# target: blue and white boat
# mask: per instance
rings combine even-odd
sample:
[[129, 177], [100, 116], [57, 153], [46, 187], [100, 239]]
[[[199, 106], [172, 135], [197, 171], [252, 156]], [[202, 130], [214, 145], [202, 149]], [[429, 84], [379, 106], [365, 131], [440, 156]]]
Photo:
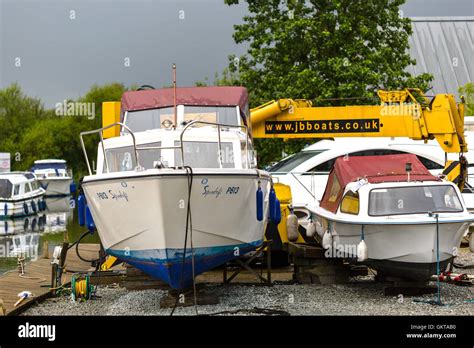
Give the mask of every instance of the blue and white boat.
[[127, 92], [122, 99], [122, 111], [121, 136], [104, 140], [99, 147], [96, 174], [92, 174], [87, 156], [90, 175], [83, 178], [82, 189], [102, 243], [107, 252], [178, 289], [190, 286], [194, 276], [256, 249], [263, 242], [271, 181], [269, 174], [256, 168], [251, 137], [246, 125], [249, 124], [246, 89], [238, 87], [202, 87], [198, 88], [178, 88], [177, 120], [173, 123], [172, 89]]
[[9, 173], [0, 173], [0, 219], [23, 217], [24, 216], [33, 215], [44, 209], [44, 200], [43, 198], [45, 191], [39, 184], [34, 174], [29, 172], [11, 172]]
[[67, 168], [66, 160], [56, 159], [46, 159], [44, 160], [38, 160], [34, 162], [34, 166], [30, 169], [36, 175], [41, 187], [45, 189], [45, 196], [65, 196], [71, 193], [70, 187], [73, 181], [72, 171]]

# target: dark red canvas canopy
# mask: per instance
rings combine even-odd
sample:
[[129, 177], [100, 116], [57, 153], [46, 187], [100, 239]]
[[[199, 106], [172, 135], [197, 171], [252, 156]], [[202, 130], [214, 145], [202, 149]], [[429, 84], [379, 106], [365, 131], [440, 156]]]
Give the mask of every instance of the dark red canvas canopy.
[[[248, 94], [246, 88], [242, 87], [224, 86], [215, 86], [213, 87], [181, 87], [177, 88], [177, 105], [198, 106], [239, 106], [244, 113], [248, 102]], [[125, 111], [135, 111], [148, 109], [170, 107], [174, 105], [174, 88], [165, 88], [161, 89], [134, 91], [129, 91], [124, 93], [121, 101], [122, 113]]]
[[410, 176], [410, 181], [436, 181], [440, 179], [432, 175], [424, 165], [419, 160], [416, 155], [410, 154], [398, 154], [394, 155], [372, 156], [361, 156], [341, 157], [337, 158], [329, 176], [327, 184], [320, 206], [329, 211], [336, 213], [343, 195], [346, 185], [359, 179], [365, 178], [371, 183], [394, 182], [400, 182], [407, 181], [406, 163], [411, 163], [412, 169]]

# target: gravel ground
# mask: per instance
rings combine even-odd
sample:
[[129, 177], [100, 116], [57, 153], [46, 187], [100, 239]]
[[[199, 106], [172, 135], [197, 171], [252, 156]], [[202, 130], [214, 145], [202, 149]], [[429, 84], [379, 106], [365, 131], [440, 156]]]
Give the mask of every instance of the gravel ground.
[[[436, 293], [415, 297], [383, 296], [383, 286], [374, 282], [372, 277], [356, 277], [347, 285], [320, 285], [312, 284], [304, 285], [279, 283], [271, 287], [262, 286], [209, 284], [203, 289], [206, 293], [217, 296], [221, 302], [216, 305], [200, 305], [196, 307], [199, 314], [256, 315], [273, 314], [308, 315], [474, 315], [474, 298], [474, 286], [460, 286], [442, 283], [441, 288], [442, 302], [446, 305], [440, 306], [414, 301], [419, 300], [426, 301], [435, 299]], [[29, 309], [24, 315], [170, 315], [171, 308], [160, 308], [160, 300], [168, 294], [166, 290], [129, 291], [118, 286], [98, 287], [97, 293], [99, 297], [91, 301], [75, 303], [67, 295], [57, 298], [49, 299]], [[474, 253], [463, 253], [456, 259], [456, 263], [469, 264], [474, 263]], [[196, 308], [192, 307], [177, 308], [175, 315], [196, 315]], [[465, 270], [454, 269], [455, 272], [474, 273], [473, 269]], [[255, 308], [281, 312], [260, 313]]]

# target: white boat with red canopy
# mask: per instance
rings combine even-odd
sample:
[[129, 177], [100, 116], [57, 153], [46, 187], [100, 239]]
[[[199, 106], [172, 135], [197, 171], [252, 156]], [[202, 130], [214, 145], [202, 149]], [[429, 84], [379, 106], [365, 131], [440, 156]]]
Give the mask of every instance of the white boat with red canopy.
[[311, 209], [316, 231], [315, 237], [327, 250], [327, 257], [342, 257], [357, 260], [374, 268], [381, 274], [421, 280], [425, 280], [437, 272], [438, 260], [442, 271], [456, 255], [463, 235], [474, 219], [467, 209], [457, 186], [432, 175], [414, 155], [401, 155], [340, 157], [335, 162], [319, 207]]
[[[92, 174], [87, 156], [90, 175], [83, 178], [82, 188], [103, 245], [107, 252], [162, 280], [177, 289], [189, 286], [194, 276], [253, 250], [262, 243], [265, 230], [270, 182], [270, 175], [256, 168], [252, 140], [248, 126], [250, 124], [246, 89], [239, 87], [196, 87], [177, 89], [176, 118], [175, 122], [173, 89], [146, 90], [127, 92], [123, 95], [121, 115], [121, 136], [104, 140], [99, 147], [96, 174]], [[103, 130], [81, 133], [81, 141], [83, 135]]]

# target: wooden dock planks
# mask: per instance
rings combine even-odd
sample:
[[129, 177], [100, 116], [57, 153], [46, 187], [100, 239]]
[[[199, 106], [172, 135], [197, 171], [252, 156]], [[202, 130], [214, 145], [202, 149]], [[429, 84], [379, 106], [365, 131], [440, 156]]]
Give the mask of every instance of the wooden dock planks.
[[[6, 315], [15, 315], [31, 305], [40, 299], [50, 296], [49, 288], [51, 284], [51, 263], [52, 255], [47, 259], [43, 258], [39, 258], [35, 261], [27, 263], [25, 269], [25, 277], [20, 277], [18, 271], [14, 270], [0, 276], [0, 298], [3, 302], [6, 310]], [[79, 259], [73, 247], [68, 252], [66, 260], [66, 270], [81, 271], [86, 271], [91, 269], [91, 265]], [[99, 244], [80, 244], [79, 249], [81, 256], [87, 259], [93, 259], [98, 257]], [[34, 294], [34, 297], [25, 300], [18, 306], [14, 308], [14, 304], [19, 300], [17, 294], [22, 291], [29, 291]], [[63, 284], [69, 283], [73, 273], [65, 272], [63, 275]], [[2, 312], [0, 309], [0, 316]]]

